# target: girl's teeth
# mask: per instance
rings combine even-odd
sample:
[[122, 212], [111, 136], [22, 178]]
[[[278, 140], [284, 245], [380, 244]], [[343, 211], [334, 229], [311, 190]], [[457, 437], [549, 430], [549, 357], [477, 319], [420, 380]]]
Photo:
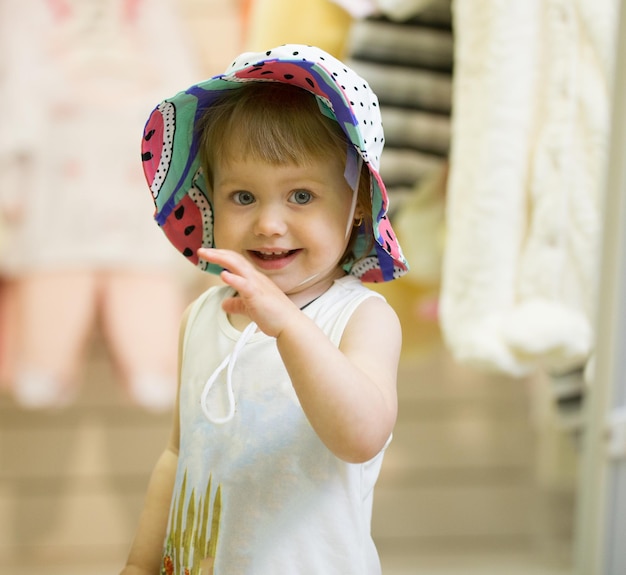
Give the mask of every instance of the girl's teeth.
[[276, 259], [278, 258], [287, 256], [287, 255], [292, 252], [288, 251], [257, 251], [258, 256], [264, 259]]

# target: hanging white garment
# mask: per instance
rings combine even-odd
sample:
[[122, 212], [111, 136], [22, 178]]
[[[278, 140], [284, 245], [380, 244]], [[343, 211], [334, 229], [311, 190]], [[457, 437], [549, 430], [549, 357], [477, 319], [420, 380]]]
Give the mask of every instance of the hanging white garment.
[[585, 363], [593, 347], [594, 304], [596, 299], [604, 169], [608, 143], [611, 76], [616, 0], [466, 0], [454, 3], [455, 59], [451, 159], [447, 215], [447, 238], [441, 298], [441, 320], [445, 340], [457, 360], [518, 376], [541, 367], [555, 372]]

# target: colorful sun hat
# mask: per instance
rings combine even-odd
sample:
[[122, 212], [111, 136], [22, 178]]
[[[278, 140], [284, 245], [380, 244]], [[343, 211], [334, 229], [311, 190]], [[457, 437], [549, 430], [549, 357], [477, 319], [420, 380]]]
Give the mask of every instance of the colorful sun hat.
[[377, 98], [365, 80], [337, 59], [316, 47], [300, 45], [284, 45], [261, 53], [245, 53], [238, 57], [225, 72], [193, 86], [162, 102], [152, 112], [145, 127], [142, 144], [143, 168], [156, 205], [155, 219], [173, 245], [191, 262], [202, 270], [217, 273], [222, 269], [199, 259], [196, 252], [201, 247], [213, 247], [213, 212], [199, 158], [199, 142], [195, 126], [206, 110], [227, 90], [237, 89], [245, 82], [272, 81], [298, 86], [314, 94], [326, 114], [330, 111], [371, 172], [371, 188], [374, 246], [369, 254], [362, 254], [368, 242], [364, 225], [360, 229], [355, 248], [359, 260], [346, 266], [346, 271], [366, 282], [380, 282], [395, 279], [408, 271], [408, 266], [387, 216], [388, 196], [379, 172], [384, 136]]

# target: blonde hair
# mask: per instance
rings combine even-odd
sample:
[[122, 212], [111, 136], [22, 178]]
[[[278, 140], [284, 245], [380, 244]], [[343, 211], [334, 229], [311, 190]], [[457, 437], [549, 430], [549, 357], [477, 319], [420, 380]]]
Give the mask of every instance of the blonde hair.
[[[208, 107], [197, 124], [200, 146], [199, 154], [209, 194], [213, 184], [213, 164], [239, 155], [275, 165], [290, 164], [305, 165], [310, 158], [321, 159], [341, 159], [344, 166], [347, 159], [348, 147], [352, 145], [337, 122], [323, 114], [315, 96], [306, 90], [291, 85], [275, 82], [250, 82], [224, 92]], [[363, 164], [360, 177], [357, 201], [357, 211], [362, 217], [361, 227], [354, 227], [341, 265], [352, 263], [368, 254], [373, 244], [370, 175], [367, 165]], [[363, 230], [368, 242], [366, 247], [358, 257], [353, 253], [359, 229]]]

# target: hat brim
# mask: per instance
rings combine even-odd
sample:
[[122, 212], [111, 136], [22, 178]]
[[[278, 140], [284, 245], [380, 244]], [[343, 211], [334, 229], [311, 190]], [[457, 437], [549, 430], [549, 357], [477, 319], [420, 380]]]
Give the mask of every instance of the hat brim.
[[[152, 112], [145, 126], [142, 144], [142, 156], [144, 172], [155, 203], [155, 219], [173, 245], [192, 263], [205, 271], [219, 273], [220, 269], [200, 260], [196, 251], [202, 247], [213, 247], [213, 212], [200, 164], [198, 135], [195, 126], [208, 108], [228, 90], [237, 89], [246, 82], [273, 81], [297, 86], [312, 93], [329, 108], [349, 140], [364, 160], [370, 172], [374, 246], [368, 254], [358, 254], [359, 260], [345, 267], [348, 272], [367, 282], [379, 282], [394, 279], [406, 273], [408, 266], [387, 216], [388, 202], [387, 191], [377, 168], [379, 160], [364, 136], [363, 122], [357, 115], [343, 85], [338, 80], [340, 74], [326, 65], [330, 62], [342, 66], [342, 71], [349, 72], [339, 61], [317, 49], [324, 59], [294, 59], [293, 53], [311, 49], [306, 47], [285, 46], [233, 64], [233, 69], [195, 85], [160, 103]], [[360, 78], [363, 83], [362, 92], [366, 87], [375, 101], [366, 104], [376, 108], [373, 112], [379, 114], [375, 97], [365, 82]], [[371, 243], [364, 238], [357, 245]], [[382, 141], [377, 143], [382, 151]]]

